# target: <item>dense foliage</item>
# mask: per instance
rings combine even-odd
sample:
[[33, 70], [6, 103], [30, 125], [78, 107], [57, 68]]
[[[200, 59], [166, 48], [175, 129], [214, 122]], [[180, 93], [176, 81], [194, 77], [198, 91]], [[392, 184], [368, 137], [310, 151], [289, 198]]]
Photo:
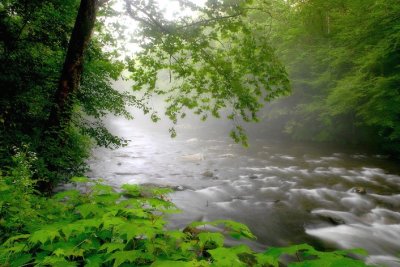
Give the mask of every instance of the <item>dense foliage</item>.
[[269, 123], [280, 127], [280, 131], [298, 140], [327, 141], [350, 145], [355, 144], [373, 147], [399, 155], [400, 149], [400, 49], [399, 43], [400, 37], [400, 2], [393, 0], [370, 0], [294, 1], [275, 1], [270, 10], [273, 14], [271, 38], [288, 70], [293, 88], [292, 96], [276, 102], [267, 113]]
[[49, 0], [39, 1], [22, 0], [20, 1], [1, 1], [0, 6], [0, 85], [1, 89], [0, 108], [0, 161], [3, 166], [13, 166], [12, 157], [15, 147], [29, 146], [29, 150], [35, 152], [38, 158], [35, 164], [35, 177], [39, 180], [51, 180], [55, 182], [68, 177], [73, 174], [82, 173], [85, 169], [84, 159], [88, 156], [89, 141], [88, 137], [94, 137], [98, 144], [105, 145], [121, 145], [124, 141], [109, 134], [99, 120], [93, 121], [87, 116], [83, 117], [83, 112], [88, 115], [97, 118], [109, 112], [119, 115], [129, 116], [125, 111], [125, 103], [133, 102], [128, 96], [121, 93], [111, 87], [111, 80], [118, 78], [123, 66], [114, 60], [114, 55], [110, 53], [103, 53], [101, 47], [113, 41], [99, 34], [91, 43], [86, 57], [85, 72], [81, 85], [81, 93], [76, 96], [76, 110], [72, 122], [58, 134], [62, 142], [46, 137], [46, 123], [53, 104], [54, 95], [65, 55], [70, 33], [73, 26], [79, 1], [74, 0], [68, 1]]

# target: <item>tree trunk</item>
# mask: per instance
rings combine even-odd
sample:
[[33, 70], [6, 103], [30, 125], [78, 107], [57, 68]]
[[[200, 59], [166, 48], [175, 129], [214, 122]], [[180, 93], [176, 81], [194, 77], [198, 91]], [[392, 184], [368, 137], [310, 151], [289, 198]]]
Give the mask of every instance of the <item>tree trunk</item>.
[[[84, 55], [92, 36], [96, 19], [96, 15], [99, 5], [107, 1], [104, 0], [81, 0], [79, 9], [71, 36], [69, 41], [68, 48], [57, 90], [55, 94], [51, 111], [43, 132], [43, 138], [48, 141], [44, 141], [40, 149], [48, 154], [48, 145], [53, 143], [58, 144], [60, 151], [65, 144], [63, 129], [68, 125], [71, 119], [74, 95], [78, 91], [83, 70]], [[57, 177], [52, 180], [39, 180], [37, 184], [39, 191], [44, 192], [51, 193], [53, 188], [57, 181]], [[51, 151], [49, 157], [46, 163], [48, 170], [56, 174], [59, 167], [51, 159], [51, 154], [55, 151]], [[46, 138], [50, 138], [51, 142]]]
[[54, 104], [51, 110], [47, 126], [47, 130], [52, 130], [56, 132], [61, 129], [70, 122], [73, 102], [72, 100], [74, 95], [78, 90], [83, 68], [83, 64], [84, 54], [90, 42], [96, 19], [96, 15], [99, 4], [99, 0], [81, 0], [80, 6], [71, 37], [69, 43], [67, 52], [57, 90], [55, 95]]

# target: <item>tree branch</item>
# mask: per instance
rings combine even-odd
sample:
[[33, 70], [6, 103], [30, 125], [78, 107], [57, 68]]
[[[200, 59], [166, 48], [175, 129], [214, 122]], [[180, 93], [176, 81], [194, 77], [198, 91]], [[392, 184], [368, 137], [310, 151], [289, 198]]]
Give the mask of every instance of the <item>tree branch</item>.
[[98, 0], [97, 5], [98, 7], [102, 6], [111, 0]]
[[136, 6], [134, 8], [138, 11], [144, 14], [150, 21], [147, 20], [138, 16], [135, 12], [133, 12], [132, 8], [129, 2], [129, 0], [125, 0], [126, 5], [126, 9], [129, 16], [133, 19], [143, 23], [151, 27], [157, 26], [162, 32], [166, 33], [170, 33], [170, 31], [160, 22], [149, 13], [145, 10]]
[[242, 15], [244, 13], [239, 13], [235, 14], [226, 16], [217, 17], [204, 20], [197, 21], [189, 24], [177, 27], [176, 29], [181, 29], [190, 27], [203, 24], [207, 24], [214, 21], [227, 19], [237, 17]]

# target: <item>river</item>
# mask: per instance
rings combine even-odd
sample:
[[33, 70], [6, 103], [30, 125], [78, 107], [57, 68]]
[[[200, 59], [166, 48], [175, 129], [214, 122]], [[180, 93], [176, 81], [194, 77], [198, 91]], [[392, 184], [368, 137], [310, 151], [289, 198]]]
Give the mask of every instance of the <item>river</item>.
[[259, 135], [250, 139], [250, 147], [246, 149], [232, 142], [225, 130], [218, 129], [218, 123], [184, 122], [177, 127], [178, 135], [174, 140], [169, 137], [167, 123], [151, 124], [142, 118], [131, 121], [109, 116], [107, 123], [112, 132], [131, 140], [127, 146], [114, 150], [95, 148], [89, 163], [91, 170], [87, 176], [104, 178], [106, 182], [117, 187], [124, 183], [143, 184], [147, 183], [174, 186], [178, 190], [169, 197], [183, 212], [169, 217], [169, 227], [181, 228], [193, 221], [208, 221], [216, 219], [231, 219], [246, 224], [258, 238], [253, 242], [246, 242], [255, 249], [260, 251], [268, 246], [283, 246], [307, 242], [319, 248], [365, 248], [369, 253], [368, 262], [374, 264], [384, 264], [388, 266], [400, 266], [399, 258], [394, 257], [400, 253], [400, 168], [384, 156], [357, 152], [347, 149], [273, 140]]

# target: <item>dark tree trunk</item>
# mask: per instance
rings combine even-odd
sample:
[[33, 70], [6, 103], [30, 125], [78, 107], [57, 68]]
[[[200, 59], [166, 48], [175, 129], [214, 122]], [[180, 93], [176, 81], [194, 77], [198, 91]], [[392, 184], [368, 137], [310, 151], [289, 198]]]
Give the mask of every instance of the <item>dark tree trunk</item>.
[[[46, 126], [43, 132], [43, 138], [47, 139], [40, 148], [44, 153], [49, 153], [48, 144], [52, 144], [54, 151], [54, 145], [58, 145], [60, 152], [65, 144], [63, 129], [68, 125], [71, 119], [73, 102], [74, 96], [78, 90], [83, 70], [84, 55], [92, 36], [96, 19], [96, 14], [99, 6], [108, 0], [81, 0], [79, 10], [76, 18], [74, 27], [69, 41], [68, 48], [57, 90], [54, 97], [54, 100]], [[58, 179], [55, 176], [54, 180], [39, 180], [37, 184], [40, 192], [51, 192]], [[48, 170], [56, 176], [59, 168], [58, 163], [54, 163], [51, 159], [51, 153], [55, 152], [50, 150], [49, 158], [46, 163]]]
[[83, 64], [84, 54], [87, 48], [91, 38], [95, 23], [97, 10], [99, 5], [99, 0], [81, 0], [80, 6], [71, 37], [69, 43], [67, 52], [57, 90], [55, 96], [54, 103], [48, 121], [47, 130], [53, 130], [56, 132], [68, 124], [71, 118], [72, 100], [74, 95], [78, 90], [83, 68]]

